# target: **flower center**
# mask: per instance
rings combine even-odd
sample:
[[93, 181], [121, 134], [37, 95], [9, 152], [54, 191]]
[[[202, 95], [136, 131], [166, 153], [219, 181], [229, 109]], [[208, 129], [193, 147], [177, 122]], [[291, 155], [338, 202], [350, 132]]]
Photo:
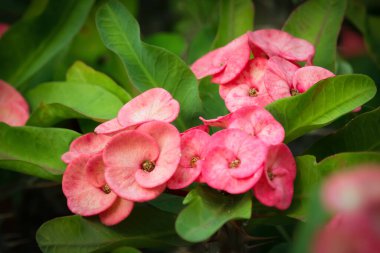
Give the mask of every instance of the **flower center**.
[[108, 184], [106, 184], [102, 186], [102, 191], [106, 194], [112, 193], [111, 192], [111, 190]]
[[272, 171], [270, 170], [268, 170], [267, 173], [269, 179], [271, 182], [274, 178], [274, 175]]
[[200, 157], [199, 156], [195, 156], [191, 158], [190, 163], [191, 168], [197, 167], [196, 166], [196, 164], [199, 159], [200, 161]]
[[231, 161], [229, 165], [229, 168], [237, 168], [240, 164], [240, 160], [238, 159], [234, 159], [236, 160]]
[[257, 94], [257, 90], [254, 88], [250, 88], [248, 92], [248, 95], [251, 97], [255, 97], [259, 94]]
[[300, 94], [298, 90], [296, 89], [292, 89], [290, 90], [291, 96], [295, 96], [299, 94]]
[[141, 164], [141, 169], [146, 172], [150, 172], [154, 170], [155, 166], [155, 165], [152, 161], [146, 160]]

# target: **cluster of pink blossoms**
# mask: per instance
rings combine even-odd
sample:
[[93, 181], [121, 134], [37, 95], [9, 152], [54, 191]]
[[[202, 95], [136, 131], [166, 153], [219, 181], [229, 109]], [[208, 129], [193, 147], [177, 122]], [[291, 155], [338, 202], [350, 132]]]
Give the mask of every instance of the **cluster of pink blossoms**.
[[[270, 29], [268, 30], [259, 30], [247, 33], [234, 40], [226, 46], [217, 49], [207, 54], [198, 60], [192, 65], [192, 69], [198, 79], [212, 75], [212, 82], [220, 85], [219, 94], [224, 100], [229, 111], [233, 112], [243, 107], [247, 106], [256, 105], [262, 107], [278, 99], [296, 95], [304, 92], [317, 82], [323, 79], [334, 76], [334, 74], [323, 68], [316, 66], [312, 66], [312, 59], [315, 53], [314, 46], [305, 40], [293, 37], [289, 34], [279, 30]], [[301, 62], [306, 62], [304, 67], [299, 66]]]
[[[284, 32], [275, 30], [261, 30], [250, 32], [236, 39], [224, 47], [214, 50], [195, 62], [191, 67], [198, 79], [212, 74], [212, 81], [220, 85], [220, 93], [231, 113], [211, 120], [201, 119], [205, 125], [198, 126], [181, 133], [171, 124], [179, 114], [179, 104], [166, 90], [159, 88], [151, 89], [138, 96], [122, 107], [117, 117], [98, 126], [94, 133], [86, 134], [71, 143], [69, 152], [65, 153], [62, 158], [68, 165], [63, 177], [63, 189], [71, 211], [84, 216], [99, 215], [102, 222], [107, 225], [116, 224], [128, 216], [133, 207], [133, 203], [149, 201], [160, 195], [166, 188], [175, 190], [185, 188], [194, 182], [205, 183], [215, 189], [234, 194], [240, 194], [252, 190], [257, 199], [265, 205], [285, 209], [290, 206], [293, 194], [293, 185], [296, 174], [296, 164], [291, 152], [283, 142], [285, 134], [283, 127], [263, 107], [276, 99], [304, 92], [319, 80], [333, 76], [328, 70], [315, 66], [310, 66], [314, 53], [314, 47], [306, 41], [295, 38]], [[208, 126], [223, 128], [210, 136]], [[305, 60], [307, 67], [301, 67], [297, 64]]]

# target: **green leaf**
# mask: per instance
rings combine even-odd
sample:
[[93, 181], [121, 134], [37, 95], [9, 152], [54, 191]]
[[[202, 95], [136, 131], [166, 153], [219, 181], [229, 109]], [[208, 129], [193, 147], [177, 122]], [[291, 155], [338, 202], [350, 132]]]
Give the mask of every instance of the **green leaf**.
[[140, 33], [138, 23], [123, 5], [116, 1], [110, 1], [99, 9], [96, 20], [98, 29], [104, 44], [121, 58], [125, 65], [129, 76], [133, 84], [141, 91], [156, 87], [162, 87], [171, 93], [175, 99], [179, 101], [181, 108], [180, 114], [176, 121], [178, 127], [183, 130], [197, 122], [201, 109], [201, 103], [198, 92], [197, 82], [192, 72], [182, 60], [172, 53], [157, 47], [142, 43], [140, 39]]
[[89, 84], [95, 85], [101, 87], [119, 98], [123, 102], [125, 103], [132, 99], [131, 95], [130, 95], [122, 88], [108, 76], [102, 73], [97, 71], [80, 61], [77, 61], [70, 67], [67, 73], [66, 77], [67, 81], [72, 82], [84, 83]]
[[33, 112], [28, 122], [29, 125], [50, 126], [55, 124], [65, 119], [76, 118], [88, 118], [100, 122], [114, 118], [123, 104], [117, 97], [100, 87], [91, 84], [71, 82], [53, 82], [42, 84], [29, 92], [28, 91], [27, 98], [33, 110]]
[[153, 200], [149, 201], [149, 204], [161, 210], [172, 213], [177, 214], [183, 209], [183, 207], [182, 203], [184, 198], [182, 197], [170, 194], [163, 193], [160, 196]]
[[217, 48], [225, 45], [234, 39], [249, 31], [253, 30], [254, 14], [254, 7], [251, 0], [219, 0], [219, 23], [216, 38], [215, 36], [214, 44], [213, 48]]
[[289, 142], [312, 130], [322, 127], [330, 123], [339, 117], [355, 109], [373, 98], [376, 92], [376, 87], [372, 79], [364, 75], [342, 75], [320, 81], [312, 87], [305, 93], [293, 97], [282, 99], [270, 104], [266, 107], [272, 114], [284, 127], [286, 134], [285, 142]]
[[225, 223], [234, 219], [249, 219], [251, 215], [252, 203], [250, 193], [243, 195], [230, 195], [219, 192], [204, 186], [198, 186], [188, 194], [183, 203], [189, 205], [179, 214], [175, 225], [177, 233], [186, 240], [192, 242], [200, 242], [209, 238]]
[[51, 0], [43, 13], [35, 18], [22, 21], [14, 25], [4, 36], [0, 41], [0, 76], [5, 80], [19, 89], [25, 90], [28, 84], [25, 81], [43, 67], [55, 55], [69, 43], [82, 26], [94, 1], [92, 0], [85, 0], [81, 1], [73, 0], [62, 1], [58, 0]]
[[176, 235], [174, 228], [174, 224], [175, 216], [148, 206], [136, 205], [130, 216], [124, 221], [116, 226], [108, 227], [103, 225], [93, 219], [88, 219], [78, 216], [71, 216], [56, 218], [45, 223], [38, 230], [36, 236], [37, 242], [43, 253], [62, 253], [73, 252], [78, 253], [101, 252], [108, 252], [121, 246], [127, 246], [139, 248], [164, 248], [176, 246], [182, 246], [187, 244]]
[[325, 177], [336, 171], [341, 170], [348, 169], [351, 167], [369, 163], [380, 164], [380, 153], [376, 152], [358, 152], [354, 153], [341, 153], [327, 158], [317, 163], [315, 157], [310, 155], [301, 156], [296, 158], [297, 166], [297, 172], [292, 206], [288, 210], [287, 212], [289, 216], [300, 219], [304, 219], [307, 207], [307, 199], [309, 199], [311, 190], [319, 185]]
[[14, 171], [50, 180], [60, 181], [61, 176], [66, 166], [61, 160], [62, 154], [66, 152], [69, 148], [70, 143], [76, 138], [80, 136], [79, 134], [71, 130], [55, 128], [21, 127], [11, 127], [0, 122], [0, 168]]
[[111, 253], [143, 253], [137, 249], [129, 247], [121, 247], [119, 248], [118, 248], [112, 251]]
[[364, 151], [380, 151], [380, 108], [378, 108], [370, 112], [364, 113], [355, 118], [345, 125], [344, 127], [333, 134], [326, 136], [314, 144], [306, 153], [315, 155], [319, 160], [330, 155], [343, 152]]
[[339, 33], [347, 5], [346, 0], [310, 0], [299, 6], [290, 16], [284, 25], [283, 30], [297, 37], [305, 39], [312, 43], [315, 47], [316, 53], [313, 61], [315, 65], [323, 67], [335, 72], [336, 51], [336, 47]]

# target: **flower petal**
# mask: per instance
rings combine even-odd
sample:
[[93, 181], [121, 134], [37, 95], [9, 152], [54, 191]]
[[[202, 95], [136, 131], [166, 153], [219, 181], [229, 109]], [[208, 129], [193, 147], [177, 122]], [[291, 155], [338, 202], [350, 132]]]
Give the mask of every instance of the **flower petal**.
[[74, 213], [84, 216], [89, 216], [98, 214], [106, 210], [113, 204], [117, 197], [114, 192], [106, 193], [100, 188], [94, 186], [87, 180], [86, 169], [86, 165], [91, 155], [81, 155], [81, 156], [73, 160], [68, 166], [63, 176], [62, 183], [62, 188], [63, 192], [67, 199], [67, 204], [69, 209]]
[[269, 94], [273, 100], [277, 100], [282, 98], [291, 96], [290, 90], [295, 87], [292, 86], [294, 73], [297, 71], [298, 67], [292, 63], [286, 60], [279, 57], [274, 56], [269, 59], [266, 72], [264, 78], [265, 85], [267, 90]]
[[68, 152], [64, 153], [61, 158], [65, 163], [69, 163], [73, 160], [79, 156], [83, 154], [95, 154], [102, 151], [105, 146], [110, 139], [110, 137], [105, 135], [92, 133], [88, 133], [88, 134], [83, 135], [76, 139], [70, 144], [70, 148]]
[[117, 198], [113, 205], [105, 211], [99, 214], [100, 219], [103, 224], [109, 226], [115, 225], [119, 223], [129, 216], [134, 206], [134, 202], [120, 198]]
[[99, 125], [95, 128], [94, 132], [98, 134], [115, 134], [120, 131], [125, 130], [129, 127], [123, 127], [119, 122], [117, 118], [114, 118]]
[[229, 165], [232, 160], [235, 159], [235, 155], [228, 148], [222, 147], [214, 147], [207, 155], [205, 160], [202, 164], [202, 179], [210, 186], [214, 188], [219, 190], [223, 190], [232, 194], [238, 194], [243, 193], [251, 189], [260, 177], [263, 169], [258, 170], [253, 176], [242, 179], [236, 178], [231, 176], [229, 170], [230, 170]]
[[103, 162], [102, 154], [100, 153], [101, 154], [92, 155], [90, 159], [88, 161], [86, 167], [86, 177], [89, 183], [90, 183], [95, 187], [99, 188], [105, 185], [106, 183], [104, 176], [105, 170], [105, 166]]
[[155, 168], [150, 172], [146, 172], [142, 170], [137, 170], [135, 176], [136, 180], [140, 185], [144, 187], [149, 188], [155, 187], [165, 183], [172, 177], [175, 172], [181, 157], [180, 142], [180, 136], [178, 131], [173, 125], [163, 122], [157, 121], [154, 121], [143, 124], [137, 130], [142, 132], [153, 137], [158, 144], [160, 151], [160, 153], [155, 163]]
[[156, 197], [164, 190], [165, 185], [149, 189], [143, 187], [135, 181], [135, 177], [136, 171], [142, 171], [141, 166], [144, 161], [154, 161], [158, 158], [160, 151], [159, 145], [154, 138], [149, 135], [136, 130], [131, 130], [117, 134], [113, 137], [106, 146], [103, 152], [103, 159], [106, 166], [105, 173], [105, 179], [109, 186], [120, 196], [126, 199], [138, 202], [150, 200]]
[[278, 56], [291, 61], [305, 61], [310, 62], [313, 57], [315, 53], [314, 47], [311, 43], [307, 41], [302, 39], [296, 38], [285, 32], [280, 30], [272, 29], [262, 29], [264, 30], [259, 30], [249, 33], [249, 40], [253, 48], [254, 56], [262, 56], [256, 52], [262, 52], [269, 57]]
[[300, 93], [304, 93], [305, 92], [312, 86], [321, 80], [331, 77], [335, 76], [333, 73], [328, 70], [321, 67], [315, 66], [309, 66], [298, 69], [293, 76], [293, 87], [295, 87]]
[[127, 127], [141, 124], [148, 121], [157, 120], [167, 122], [171, 122], [175, 120], [178, 115], [179, 111], [179, 104], [171, 95], [171, 94], [164, 89], [160, 88], [153, 88], [141, 94], [130, 101], [120, 109], [117, 117], [119, 122], [123, 127]]

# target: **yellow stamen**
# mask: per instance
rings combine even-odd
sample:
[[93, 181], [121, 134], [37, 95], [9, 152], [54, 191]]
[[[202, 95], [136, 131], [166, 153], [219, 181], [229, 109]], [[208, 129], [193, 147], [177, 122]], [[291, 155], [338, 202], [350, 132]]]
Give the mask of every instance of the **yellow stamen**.
[[154, 170], [155, 166], [155, 165], [152, 161], [146, 160], [142, 163], [141, 167], [143, 171], [144, 170], [146, 172], [150, 172]]

